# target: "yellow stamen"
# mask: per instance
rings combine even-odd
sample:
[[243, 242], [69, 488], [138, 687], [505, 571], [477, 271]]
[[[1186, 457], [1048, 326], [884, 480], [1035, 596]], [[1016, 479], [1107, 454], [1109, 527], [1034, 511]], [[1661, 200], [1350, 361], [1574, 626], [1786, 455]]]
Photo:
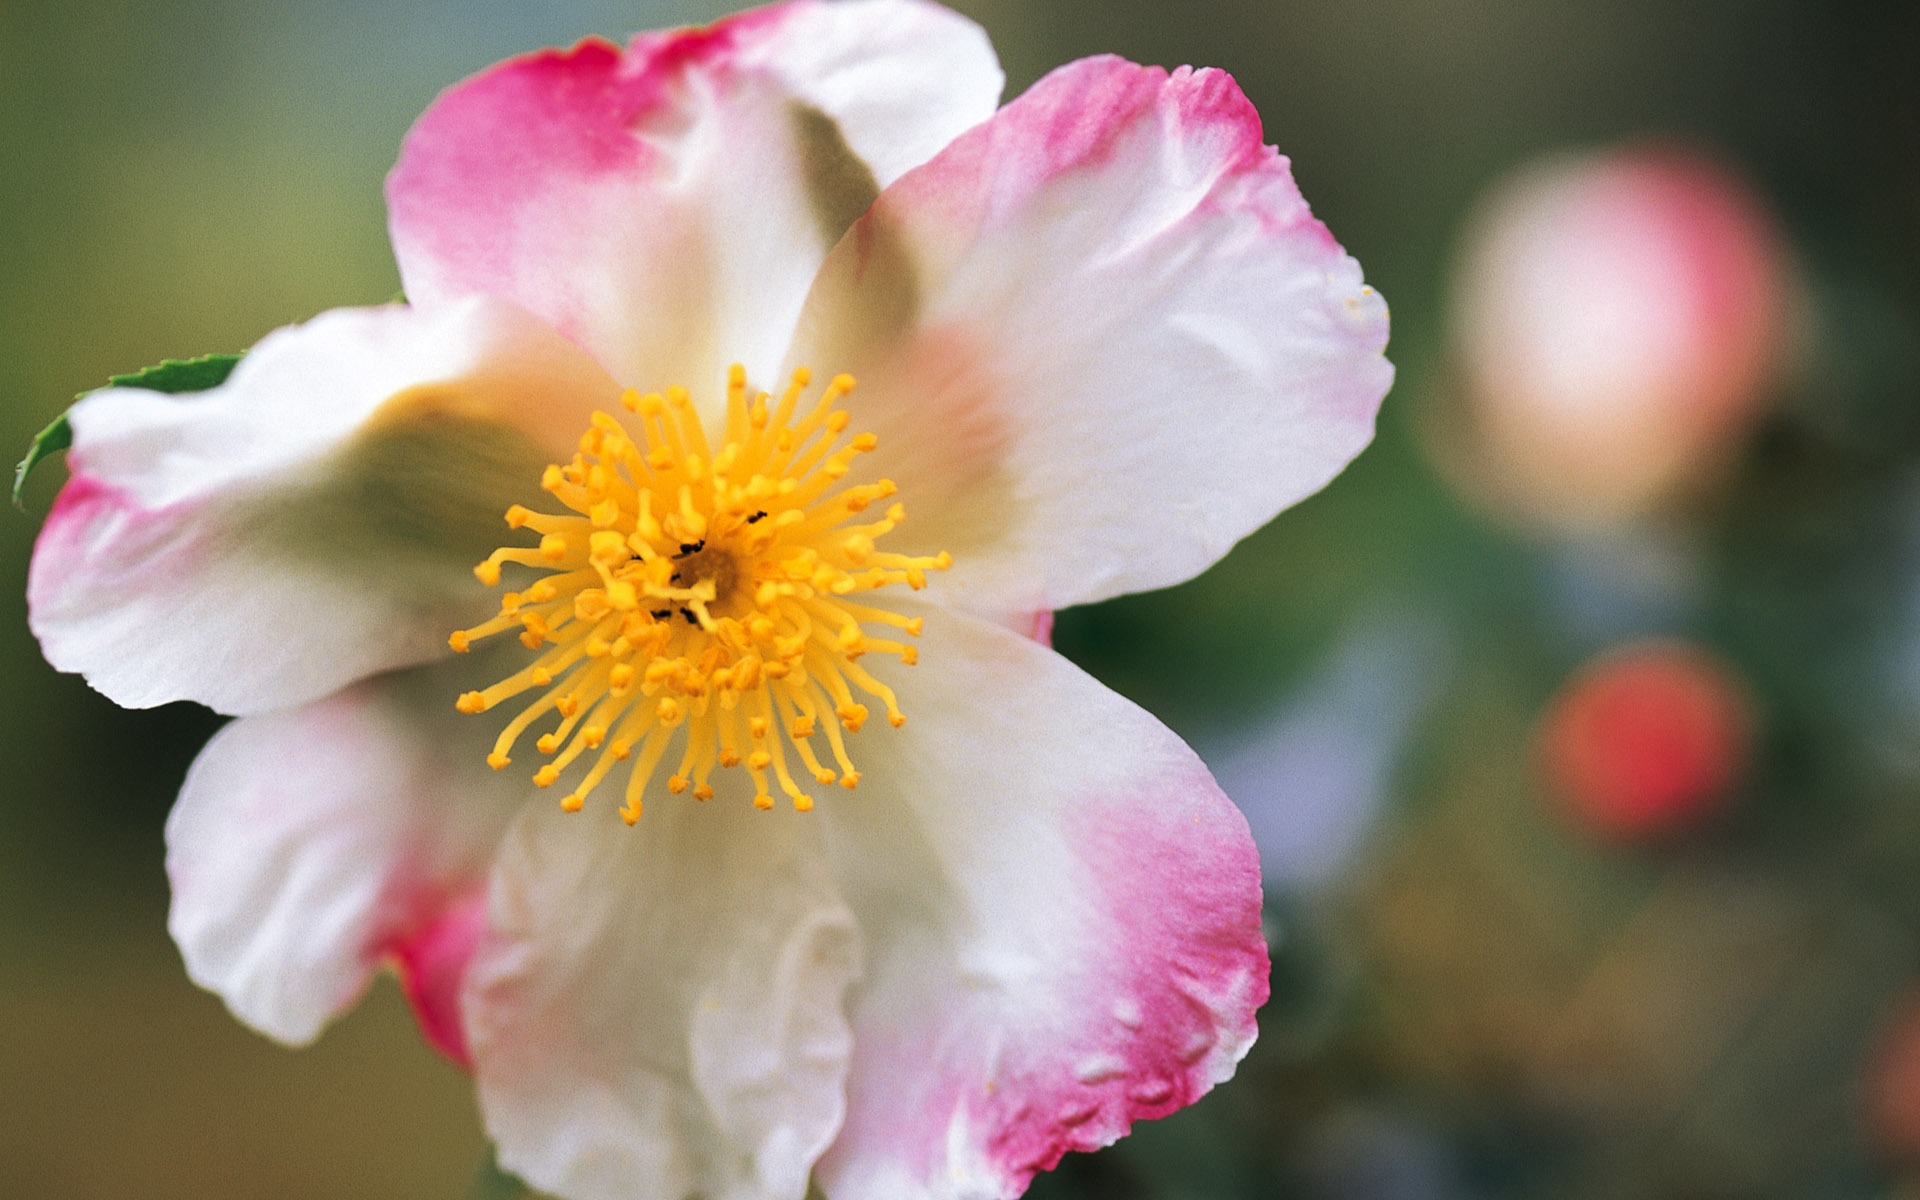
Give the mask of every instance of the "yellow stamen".
[[[537, 544], [501, 547], [474, 569], [481, 582], [496, 587], [506, 565], [544, 573], [519, 592], [504, 593], [498, 615], [448, 638], [457, 653], [497, 633], [516, 632], [536, 660], [491, 687], [459, 696], [457, 709], [476, 714], [531, 692], [486, 759], [502, 770], [521, 736], [548, 713], [559, 717], [534, 743], [547, 760], [533, 775], [536, 785], [548, 788], [584, 758], [585, 770], [559, 804], [576, 813], [616, 766], [627, 771], [620, 816], [630, 825], [640, 819], [645, 791], [673, 745], [681, 750], [663, 785], [667, 793], [709, 800], [713, 770], [744, 766], [762, 811], [782, 795], [801, 813], [816, 806], [798, 780], [854, 788], [861, 779], [848, 754], [847, 736], [861, 732], [875, 700], [895, 728], [906, 721], [893, 691], [856, 658], [917, 662], [918, 646], [874, 631], [917, 638], [923, 620], [856, 600], [893, 584], [918, 589], [952, 557], [887, 553], [877, 545], [906, 519], [904, 506], [893, 502], [879, 521], [859, 516], [897, 493], [894, 481], [844, 482], [879, 441], [871, 432], [848, 435], [852, 415], [839, 404], [856, 387], [852, 376], [834, 375], [811, 406], [802, 405], [813, 375], [800, 367], [777, 399], [750, 388], [744, 368], [730, 369], [717, 450], [685, 388], [621, 397], [628, 419], [596, 411], [571, 461], [548, 466], [539, 485], [569, 511], [553, 515], [515, 504], [505, 512], [508, 528], [537, 534]], [[812, 739], [824, 737], [829, 768]]]

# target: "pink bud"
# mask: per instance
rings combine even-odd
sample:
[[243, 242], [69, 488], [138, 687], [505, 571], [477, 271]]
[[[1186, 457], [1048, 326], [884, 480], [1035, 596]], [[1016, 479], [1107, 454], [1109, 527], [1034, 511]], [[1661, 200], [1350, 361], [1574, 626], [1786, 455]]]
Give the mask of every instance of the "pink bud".
[[1538, 758], [1544, 778], [1579, 825], [1604, 837], [1640, 842], [1691, 830], [1721, 809], [1745, 768], [1751, 734], [1751, 704], [1741, 683], [1726, 667], [1702, 651], [1682, 642], [1648, 641], [1613, 650], [1586, 665], [1565, 684], [1544, 713], [1538, 734]]
[[1698, 154], [1670, 147], [1638, 146], [1529, 164], [1490, 189], [1471, 218], [1455, 271], [1453, 344], [1472, 431], [1468, 452], [1475, 491], [1544, 523], [1567, 527], [1606, 525], [1641, 516], [1700, 485], [1723, 464], [1758, 417], [1779, 364], [1791, 283], [1783, 245], [1772, 220], [1752, 192], [1726, 168]]

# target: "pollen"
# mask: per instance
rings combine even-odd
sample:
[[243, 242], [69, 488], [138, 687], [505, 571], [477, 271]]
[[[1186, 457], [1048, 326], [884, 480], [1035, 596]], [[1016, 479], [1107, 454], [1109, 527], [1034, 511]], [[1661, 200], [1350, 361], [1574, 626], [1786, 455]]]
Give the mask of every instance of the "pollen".
[[740, 769], [750, 778], [755, 808], [772, 809], [778, 794], [803, 813], [817, 802], [800, 784], [858, 786], [849, 745], [877, 704], [895, 729], [906, 721], [893, 691], [868, 668], [876, 655], [915, 665], [922, 622], [865, 599], [896, 584], [917, 591], [952, 556], [888, 553], [880, 542], [906, 519], [905, 507], [894, 501], [894, 481], [856, 474], [857, 461], [879, 445], [872, 433], [848, 435], [852, 415], [840, 404], [856, 386], [852, 376], [836, 375], [814, 396], [810, 371], [797, 368], [780, 396], [750, 390], [742, 366], [729, 370], [723, 425], [709, 432], [685, 388], [622, 397], [623, 415], [595, 412], [570, 463], [548, 465], [539, 482], [560, 512], [513, 505], [504, 518], [529, 541], [500, 548], [474, 569], [482, 584], [499, 586], [504, 566], [538, 573], [521, 590], [504, 592], [496, 616], [448, 638], [457, 653], [486, 638], [513, 632], [532, 654], [526, 665], [488, 688], [459, 695], [455, 707], [469, 715], [517, 705], [486, 759], [498, 771], [526, 736], [544, 758], [532, 777], [540, 788], [573, 776], [560, 807], [578, 813], [612, 776], [624, 794], [618, 813], [630, 826], [639, 820], [648, 788], [705, 802], [716, 770]]

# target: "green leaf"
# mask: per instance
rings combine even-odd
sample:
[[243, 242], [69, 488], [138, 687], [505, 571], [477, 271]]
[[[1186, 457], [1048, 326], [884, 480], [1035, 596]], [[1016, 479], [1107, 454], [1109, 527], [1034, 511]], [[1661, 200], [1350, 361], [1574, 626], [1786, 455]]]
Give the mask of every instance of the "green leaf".
[[132, 373], [109, 376], [110, 386], [140, 388], [172, 394], [191, 393], [210, 389], [224, 382], [241, 358], [238, 354], [213, 354], [185, 360], [167, 359], [158, 364]]
[[37, 464], [51, 454], [64, 450], [71, 445], [72, 436], [67, 414], [63, 412], [35, 436], [26, 454], [17, 466], [12, 489], [12, 499], [16, 508], [23, 508], [22, 497], [27, 477]]
[[[234, 354], [215, 354], [185, 360], [169, 359], [139, 371], [109, 377], [109, 386], [142, 388], [172, 394], [190, 393], [210, 389], [225, 381], [242, 356]], [[37, 434], [16, 469], [11, 497], [16, 508], [21, 508], [25, 484], [33, 469], [51, 454], [67, 449], [71, 445], [72, 433], [67, 414], [63, 413]]]
[[528, 1195], [525, 1185], [518, 1179], [501, 1168], [490, 1152], [477, 1175], [469, 1195], [469, 1200], [521, 1200]]

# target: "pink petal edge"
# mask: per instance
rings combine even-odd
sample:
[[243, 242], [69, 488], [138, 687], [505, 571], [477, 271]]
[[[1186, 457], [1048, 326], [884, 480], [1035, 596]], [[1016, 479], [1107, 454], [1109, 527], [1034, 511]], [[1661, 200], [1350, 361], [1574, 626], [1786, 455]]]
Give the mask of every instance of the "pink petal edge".
[[[1177, 583], [1196, 574], [1281, 510], [1325, 486], [1368, 442], [1393, 370], [1382, 355], [1389, 327], [1384, 303], [1299, 194], [1286, 159], [1264, 141], [1258, 114], [1228, 74], [1214, 69], [1166, 71], [1105, 56], [1065, 65], [888, 189], [834, 250], [810, 296], [793, 362], [831, 362], [864, 381], [855, 417], [879, 436], [880, 449], [865, 469], [895, 478], [920, 520], [903, 533], [916, 549], [951, 549], [956, 604], [987, 612], [1054, 608]], [[919, 297], [919, 307], [892, 324], [870, 318], [861, 298], [890, 289]], [[1101, 482], [1158, 473], [1170, 481], [1152, 506], [1131, 502]]]
[[[1255, 1012], [1269, 994], [1258, 858], [1246, 821], [1190, 750], [1166, 727], [1014, 629], [947, 614], [926, 629], [928, 658], [956, 657], [961, 667], [956, 685], [908, 675], [899, 697], [921, 739], [872, 765], [873, 786], [899, 790], [900, 813], [858, 813], [835, 842], [843, 871], [875, 874], [852, 886], [871, 965], [853, 1008], [855, 1042], [846, 1123], [818, 1169], [823, 1188], [844, 1200], [1011, 1198], [1068, 1151], [1097, 1149], [1123, 1136], [1135, 1121], [1167, 1116], [1230, 1076], [1256, 1035]], [[933, 932], [900, 933], [901, 921], [918, 906]]]
[[[1061, 1033], [1054, 1062], [1072, 1062], [1072, 1071], [1045, 1078], [1000, 1081], [987, 1103], [974, 1109], [999, 1131], [988, 1142], [988, 1153], [1018, 1195], [1037, 1173], [1054, 1168], [1067, 1152], [1100, 1150], [1127, 1135], [1136, 1121], [1160, 1119], [1192, 1104], [1230, 1076], [1257, 1036], [1256, 1012], [1270, 998], [1269, 957], [1260, 924], [1258, 867], [1251, 841], [1238, 849], [1220, 845], [1196, 857], [1192, 846], [1168, 843], [1164, 830], [1145, 827], [1131, 831], [1090, 810], [1081, 836], [1102, 855], [1131, 865], [1108, 876], [1114, 886], [1100, 899], [1114, 930], [1114, 943], [1130, 948], [1122, 970], [1093, 981], [1071, 1010], [1095, 1016], [1074, 1033]], [[1179, 895], [1187, 906], [1215, 913], [1234, 913], [1239, 939], [1216, 938], [1196, 946], [1191, 931], [1161, 918], [1154, 896]], [[955, 1105], [966, 1106], [968, 1098], [955, 1094]], [[1143, 845], [1162, 852], [1142, 854]]]
[[[790, 0], [699, 27], [638, 35], [624, 49], [600, 38], [509, 59], [446, 90], [415, 123], [386, 182], [390, 231], [405, 290], [415, 304], [431, 307], [465, 294], [507, 296], [592, 353], [623, 383], [649, 390], [679, 382], [701, 393], [735, 360], [760, 373], [773, 366], [821, 258], [858, 211], [867, 190], [894, 177], [991, 112], [1002, 80], [983, 31], [951, 10], [915, 0]], [[823, 138], [807, 113], [818, 114], [840, 136]]]
[[[76, 448], [67, 452], [68, 479], [56, 495], [35, 542], [29, 569], [29, 592], [50, 587], [65, 566], [86, 553], [84, 533], [96, 520], [118, 513], [135, 517], [146, 511], [130, 493], [86, 472], [81, 452]], [[180, 564], [190, 570], [192, 564]]]
[[1027, 630], [1027, 637], [1043, 646], [1052, 647], [1052, 633], [1055, 621], [1055, 612], [1049, 609], [1041, 609], [1032, 614]]
[[421, 1030], [428, 1043], [462, 1069], [471, 1072], [473, 1065], [460, 1004], [461, 989], [468, 967], [488, 927], [487, 890], [483, 887], [449, 903], [413, 933], [384, 940], [372, 956], [391, 962]]
[[[1081, 835], [1090, 853], [1114, 864], [1101, 903], [1131, 956], [1125, 968], [1087, 996], [1089, 1008], [1105, 1000], [1108, 1014], [1131, 1035], [1124, 1050], [1102, 1052], [1097, 1039], [1088, 1041], [1072, 1082], [1060, 1082], [1036, 1108], [1057, 1113], [1062, 1128], [1019, 1127], [1005, 1140], [1005, 1160], [1024, 1176], [1053, 1167], [1067, 1150], [1092, 1150], [1123, 1137], [1135, 1121], [1161, 1118], [1191, 1104], [1232, 1073], [1257, 1036], [1256, 1012], [1269, 998], [1270, 963], [1262, 925], [1258, 856], [1241, 814], [1221, 797], [1222, 819], [1204, 845], [1197, 836], [1175, 838], [1170, 823], [1149, 811], [1152, 801], [1083, 810]], [[1199, 932], [1180, 921], [1176, 906], [1212, 915], [1211, 929]], [[1180, 906], [1164, 905], [1159, 897], [1180, 897]], [[1204, 820], [1197, 814], [1188, 819], [1190, 832]]]

